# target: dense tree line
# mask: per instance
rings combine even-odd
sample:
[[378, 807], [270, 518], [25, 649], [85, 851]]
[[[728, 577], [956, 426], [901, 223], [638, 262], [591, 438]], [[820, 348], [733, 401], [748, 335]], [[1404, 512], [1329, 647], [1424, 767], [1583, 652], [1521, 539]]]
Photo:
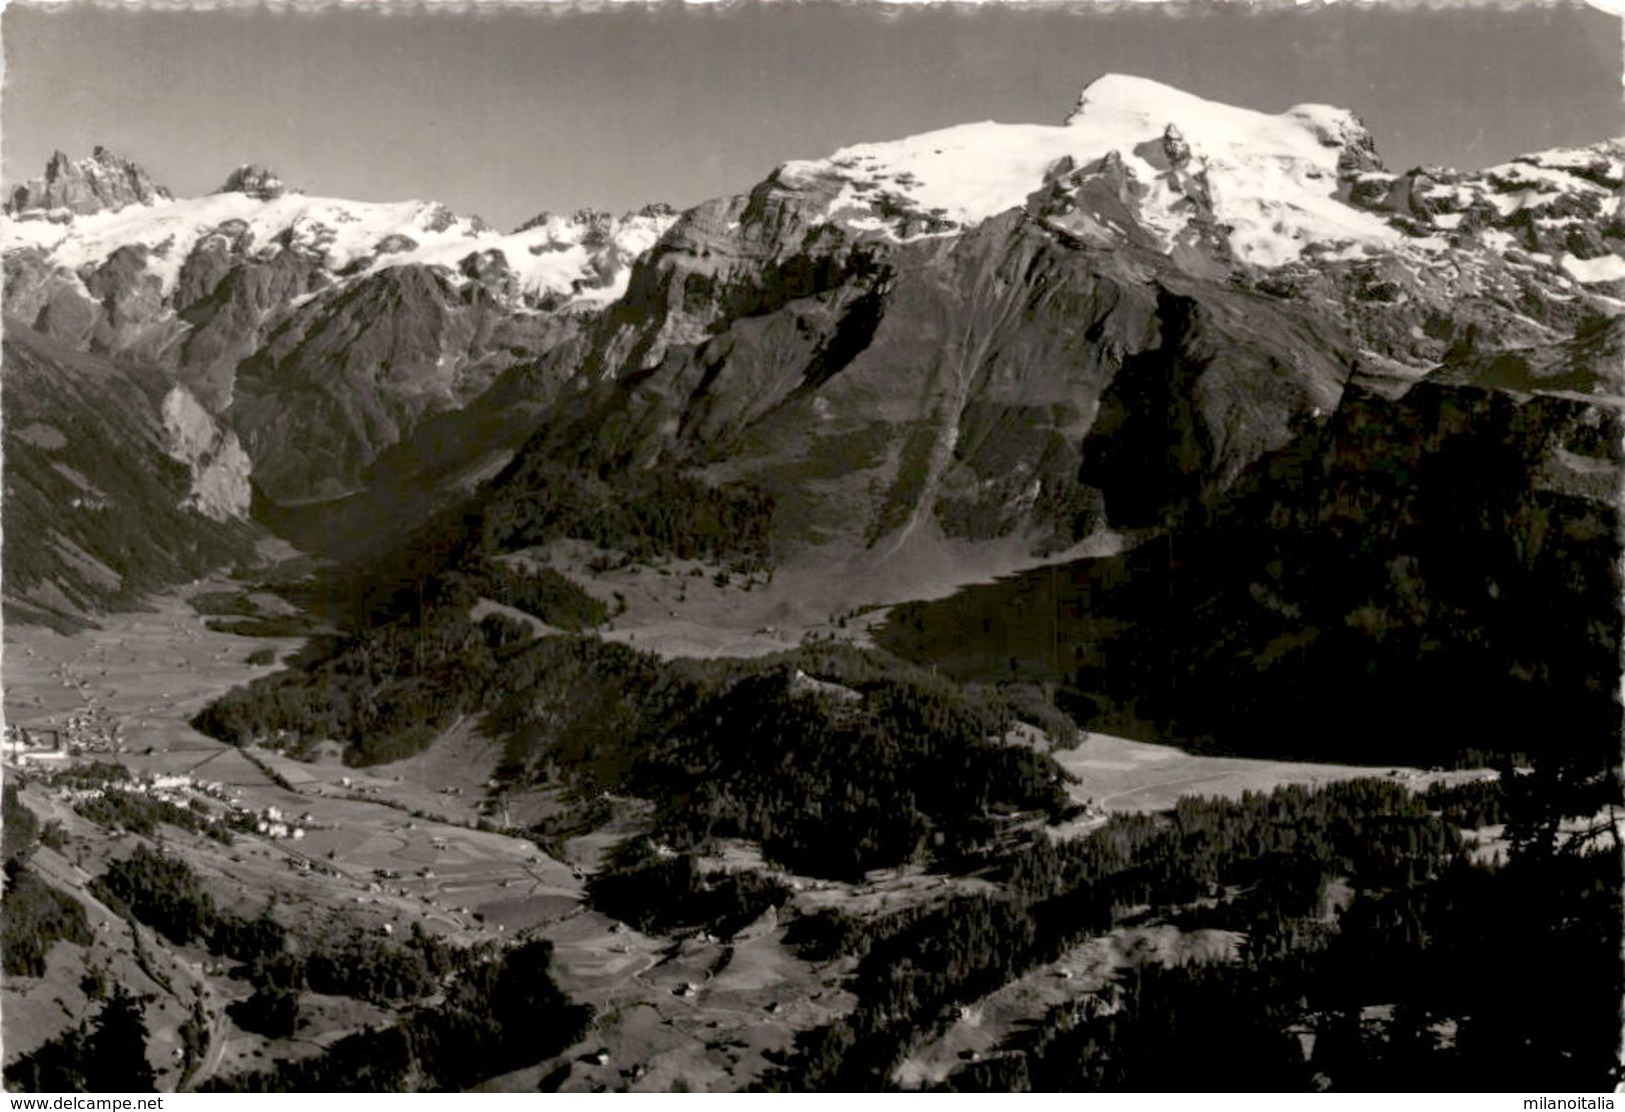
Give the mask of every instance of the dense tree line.
[[968, 852], [993, 834], [1004, 816], [1027, 812], [1056, 817], [1068, 806], [1061, 770], [1047, 754], [1000, 740], [1024, 711], [992, 690], [968, 691], [865, 650], [805, 651], [759, 661], [662, 661], [650, 655], [592, 640], [546, 639], [508, 661], [487, 722], [506, 741], [508, 758], [500, 775], [513, 784], [560, 782], [584, 794], [610, 789], [656, 802], [655, 833], [681, 850], [699, 849], [715, 837], [741, 837], [760, 842], [771, 858], [813, 875], [848, 877], [922, 857], [945, 859]]
[[7, 976], [42, 976], [51, 949], [58, 940], [87, 946], [92, 940], [85, 908], [78, 900], [45, 882], [29, 869], [29, 862], [47, 833], [31, 810], [22, 803], [17, 784], [9, 782], [0, 792], [0, 853], [3, 857], [6, 890], [0, 900], [0, 966]]
[[210, 1047], [212, 1026], [202, 996], [195, 996], [187, 1015], [177, 1029], [181, 1053], [181, 1077], [176, 1090], [183, 1089], [204, 1059]]
[[519, 549], [566, 539], [582, 540], [629, 561], [701, 559], [750, 571], [771, 566], [772, 500], [750, 485], [718, 484], [673, 469], [599, 471], [561, 466], [530, 452], [520, 470], [504, 475], [470, 502], [440, 512], [384, 554], [348, 565], [322, 577], [318, 605], [347, 627], [385, 622], [412, 611], [416, 597], [448, 573], [478, 573], [485, 565]]
[[1515, 778], [1509, 768], [1504, 776], [1494, 779], [1468, 781], [1454, 784], [1437, 781], [1431, 783], [1423, 790], [1422, 797], [1429, 810], [1437, 812], [1447, 821], [1465, 830], [1473, 830], [1505, 823], [1508, 812], [1504, 804], [1506, 784], [1512, 783]]
[[30, 809], [21, 802], [18, 786], [14, 783], [8, 783], [0, 791], [0, 853], [6, 866], [25, 861], [34, 850], [38, 840], [40, 825], [37, 818]]
[[403, 945], [386, 944], [357, 928], [345, 937], [314, 944], [303, 961], [303, 983], [315, 992], [352, 997], [380, 1004], [392, 1004], [419, 999], [436, 991], [447, 976], [467, 968], [468, 952], [446, 944], [423, 932], [416, 922], [408, 939]]
[[[952, 1021], [952, 1011], [1116, 924], [1162, 918], [1183, 927], [1241, 930], [1247, 940], [1237, 963], [1127, 972], [1113, 991], [1079, 999], [1018, 1034], [992, 1058], [956, 1073], [953, 1085], [991, 1089], [1300, 1088], [1526, 1088], [1562, 1075], [1576, 1089], [1601, 1088], [1614, 1067], [1610, 1024], [1620, 994], [1618, 857], [1609, 853], [1547, 853], [1541, 866], [1515, 860], [1502, 870], [1472, 863], [1454, 816], [1431, 813], [1428, 800], [1388, 780], [1373, 779], [1224, 800], [1183, 799], [1169, 815], [1118, 815], [1088, 838], [1057, 845], [1042, 837], [1005, 855], [1000, 895], [960, 897], [936, 909], [910, 910], [865, 923], [833, 912], [796, 922], [786, 938], [813, 959], [845, 953], [860, 959], [851, 985], [861, 1002], [851, 1014], [800, 1037], [796, 1054], [764, 1080], [768, 1086], [817, 1090], [884, 1088], [899, 1058], [917, 1039]], [[1507, 954], [1532, 952], [1542, 929], [1561, 941], [1563, 952], [1508, 966]], [[1342, 905], [1328, 903], [1328, 881], [1348, 890]], [[1474, 806], [1507, 807], [1482, 787]], [[1297, 1034], [1327, 1034], [1307, 1055]], [[1195, 1072], [1169, 1072], [1168, 1061], [1190, 1062]]]
[[[556, 986], [549, 971], [551, 944], [531, 941], [513, 949], [456, 947], [430, 936], [415, 924], [407, 940], [399, 944], [356, 929], [327, 938], [294, 938], [275, 918], [271, 904], [253, 918], [221, 911], [187, 863], [141, 846], [92, 882], [96, 895], [152, 927], [177, 945], [195, 944], [241, 962], [238, 972], [255, 990], [229, 1010], [238, 1025], [276, 1039], [293, 1035], [301, 1028], [300, 995], [307, 991], [350, 996], [406, 1010], [398, 1026], [348, 1037], [316, 1058], [212, 1082], [212, 1090], [320, 1091], [467, 1088], [488, 1077], [547, 1058], [580, 1038], [591, 1010], [574, 1004]], [[155, 1080], [145, 1058], [146, 1030], [140, 1002], [118, 988], [95, 1020], [82, 1024], [12, 1064], [5, 1077], [9, 1088], [30, 1091], [151, 1091]], [[25, 872], [5, 897], [33, 900], [37, 883]], [[79, 907], [80, 943], [90, 942]]]
[[186, 600], [195, 612], [208, 617], [238, 617], [249, 618], [261, 616], [262, 611], [246, 591], [234, 590], [203, 591], [192, 595]]
[[156, 930], [178, 946], [196, 941], [211, 943], [220, 918], [212, 897], [205, 891], [196, 875], [185, 862], [139, 844], [129, 857], [112, 861], [103, 875], [92, 881], [91, 892], [116, 909], [126, 909], [132, 916]]
[[200, 833], [229, 843], [231, 835], [228, 829], [217, 822], [211, 822], [203, 803], [184, 806], [140, 792], [124, 790], [116, 785], [109, 785], [100, 796], [83, 800], [73, 805], [76, 812], [104, 829], [125, 831], [146, 836], [154, 835], [159, 824], [167, 824], [189, 832]]
[[[1083, 886], [1108, 885], [1114, 901], [1124, 906], [1178, 904], [1213, 894], [1224, 884], [1262, 885], [1303, 892], [1296, 870], [1349, 878], [1363, 888], [1424, 881], [1439, 862], [1461, 852], [1460, 830], [1431, 812], [1425, 800], [1391, 779], [1365, 778], [1310, 787], [1290, 784], [1267, 794], [1247, 793], [1236, 801], [1185, 796], [1168, 815], [1116, 814], [1090, 838], [1056, 845], [1039, 840], [1009, 863], [1009, 882], [1020, 892], [1040, 896], [1060, 895]], [[1289, 914], [1303, 914], [1288, 905]]]
[[607, 478], [530, 457], [524, 475], [496, 485], [481, 508], [478, 537], [482, 552], [497, 553], [568, 537], [643, 559], [659, 556], [756, 564], [769, 558], [772, 500], [751, 486], [737, 485], [723, 487], [668, 470], [622, 470]]
[[565, 782], [584, 796], [623, 787], [650, 739], [663, 735], [726, 680], [727, 667], [692, 670], [667, 664], [651, 654], [596, 638], [542, 638], [506, 659], [500, 680], [486, 689], [487, 731], [504, 741], [504, 761], [496, 775], [513, 788], [552, 782]]
[[230, 618], [210, 617], [205, 623], [210, 630], [237, 636], [253, 638], [287, 638], [306, 637], [320, 632], [327, 628], [323, 620], [308, 614], [300, 613], [285, 615], [270, 615], [242, 618]]
[[156, 1077], [146, 1057], [148, 1033], [140, 1000], [119, 985], [92, 1021], [84, 1022], [19, 1058], [4, 1071], [8, 1090], [26, 1092], [154, 1092]]
[[251, 962], [240, 971], [254, 987], [252, 996], [229, 1007], [233, 1020], [244, 1029], [275, 1038], [288, 1038], [303, 1026], [300, 1004], [301, 994], [307, 990], [354, 997], [386, 1005], [419, 998], [438, 987], [439, 981], [431, 976], [418, 955], [397, 947], [361, 944], [317, 949], [309, 953], [287, 950]]
[[5, 891], [0, 900], [0, 965], [7, 976], [40, 976], [45, 972], [48, 956], [56, 941], [67, 941], [86, 946], [91, 940], [85, 909], [77, 900], [43, 881], [29, 869], [29, 862], [37, 850], [45, 833], [35, 815], [21, 800], [17, 783], [8, 783], [0, 792], [0, 849], [5, 875]]
[[[1474, 766], [1573, 749], [1601, 761], [1618, 760], [1618, 666], [1625, 616], [1610, 602], [1620, 594], [1615, 507], [1528, 485], [1539, 464], [1524, 453], [1541, 438], [1522, 431], [1464, 436], [1467, 425], [1513, 413], [1491, 407], [1433, 438], [1415, 436], [1412, 420], [1437, 421], [1457, 403], [1425, 390], [1399, 405], [1355, 390], [1323, 434], [1305, 436], [1243, 477], [1215, 516], [1118, 553], [967, 588], [948, 599], [900, 604], [877, 634], [880, 644], [912, 660], [937, 663], [961, 678], [1022, 675], [1058, 685], [1058, 699], [1085, 728], [1148, 738], [1174, 738], [1194, 750], [1301, 760]], [[1149, 467], [1101, 469], [1101, 485], [1156, 480], [1165, 460], [1159, 447]]]
[[131, 780], [131, 774], [124, 765], [113, 761], [93, 760], [77, 761], [51, 775], [49, 782], [54, 786], [87, 789], [127, 783]]
[[789, 898], [789, 889], [774, 879], [752, 870], [734, 869], [705, 872], [692, 854], [657, 854], [645, 839], [637, 839], [633, 852], [625, 854], [590, 879], [589, 894], [593, 907], [648, 934], [667, 934], [681, 928], [702, 928], [725, 940]]
[[320, 1092], [467, 1089], [486, 1079], [546, 1059], [578, 1041], [592, 1015], [590, 1008], [572, 1003], [555, 985], [550, 973], [551, 943], [532, 940], [504, 952], [490, 947], [468, 953], [439, 1003], [412, 1011], [396, 1025], [348, 1036], [315, 1057], [279, 1064], [272, 1069], [212, 1079], [204, 1091]]
[[238, 930], [261, 931], [274, 946], [238, 944], [237, 952], [254, 953], [241, 972], [254, 987], [252, 996], [231, 1006], [230, 1013], [239, 1026], [275, 1038], [289, 1037], [302, 1027], [300, 997], [306, 991], [356, 998], [383, 1006], [402, 1006], [439, 992], [447, 981], [467, 972], [482, 960], [475, 952], [455, 948], [426, 934], [417, 923], [404, 946], [385, 942], [357, 927], [338, 939], [284, 941], [285, 933], [267, 914], [252, 922], [237, 919]]
[[351, 763], [363, 765], [401, 758], [421, 749], [461, 714], [475, 709], [479, 680], [492, 674], [496, 664], [479, 626], [469, 618], [466, 605], [431, 598], [420, 615], [365, 628], [341, 638], [315, 638], [294, 661], [294, 667], [230, 691], [194, 717], [193, 725], [206, 734], [239, 745], [270, 741], [297, 749], [298, 745], [332, 738], [348, 746]]
[[[1246, 947], [1237, 962], [1138, 968], [1120, 978], [1113, 993], [1055, 1008], [1038, 1024], [1015, 1034], [988, 1060], [965, 1067], [950, 1080], [953, 1087], [989, 1090], [1272, 1090], [1306, 1088], [1365, 1091], [1607, 1089], [1617, 1082], [1618, 941], [1619, 903], [1617, 858], [1608, 852], [1569, 857], [1554, 873], [1516, 862], [1498, 871], [1456, 862], [1429, 884], [1361, 894], [1331, 928], [1287, 950]], [[1187, 1072], [1170, 1075], [1167, 1062], [1179, 1061]]]
[[3, 955], [3, 969], [7, 976], [40, 976], [44, 974], [49, 953], [57, 940], [88, 946], [92, 940], [85, 909], [79, 901], [44, 882], [22, 865], [8, 865], [5, 894], [0, 903], [0, 951]]
[[[308, 612], [278, 613], [268, 612], [258, 604], [247, 590], [204, 591], [191, 596], [186, 600], [196, 612], [205, 617], [208, 629], [246, 637], [303, 637], [322, 631], [326, 626], [320, 617]], [[297, 593], [283, 589], [297, 598]], [[268, 585], [261, 585], [266, 589], [275, 589]]]
[[693, 712], [676, 730], [654, 740], [627, 777], [633, 794], [658, 800], [657, 826], [689, 846], [716, 836], [737, 836], [760, 842], [769, 856], [801, 872], [846, 878], [923, 857], [951, 859], [974, 849], [994, 835], [1000, 816], [1030, 811], [1055, 819], [1068, 807], [1060, 770], [1046, 754], [998, 738], [1013, 722], [1005, 708], [972, 702], [949, 686], [884, 680], [845, 694], [798, 686], [794, 667], [780, 665], [746, 676]]
[[566, 576], [550, 568], [542, 567], [528, 569], [505, 562], [492, 560], [463, 573], [470, 591], [525, 612], [561, 629], [579, 631], [598, 627], [610, 618], [607, 607]]
[[232, 690], [201, 712], [192, 722], [201, 732], [237, 744], [275, 740], [293, 747], [330, 738], [346, 744], [353, 764], [364, 765], [399, 759], [422, 749], [460, 716], [481, 710], [486, 687], [503, 680], [506, 662], [530, 637], [496, 614], [478, 624], [468, 614], [480, 597], [491, 597], [568, 630], [600, 624], [606, 617], [604, 606], [565, 577], [547, 568], [529, 572], [494, 563], [433, 578], [394, 619], [362, 626], [346, 636], [314, 639], [293, 661], [294, 667]]

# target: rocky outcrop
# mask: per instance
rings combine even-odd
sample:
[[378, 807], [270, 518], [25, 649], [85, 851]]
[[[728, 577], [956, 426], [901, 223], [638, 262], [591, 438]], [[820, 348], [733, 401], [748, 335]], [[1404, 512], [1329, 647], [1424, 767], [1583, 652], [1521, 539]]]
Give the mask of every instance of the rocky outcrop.
[[170, 198], [168, 191], [157, 185], [143, 169], [98, 145], [90, 158], [73, 161], [60, 151], [53, 154], [42, 177], [31, 180], [13, 189], [5, 205], [6, 215], [15, 217], [34, 214], [68, 216], [119, 210], [133, 204], [149, 204]]
[[170, 457], [186, 465], [191, 475], [191, 487], [181, 507], [194, 510], [215, 521], [248, 520], [253, 494], [250, 482], [251, 465], [234, 432], [222, 428], [183, 386], [176, 385], [165, 396], [159, 408], [166, 437], [166, 449]]
[[1558, 266], [1585, 284], [1603, 284], [1625, 280], [1625, 265], [1584, 266], [1597, 260], [1617, 259], [1625, 250], [1625, 229], [1620, 204], [1625, 192], [1625, 140], [1613, 139], [1584, 148], [1553, 150], [1526, 155], [1479, 172], [1463, 172], [1440, 167], [1418, 167], [1398, 175], [1369, 171], [1353, 176], [1351, 202], [1390, 215], [1396, 225], [1413, 236], [1445, 236], [1457, 247], [1474, 242], [1508, 254], [1515, 264]]
[[217, 192], [226, 193], [232, 192], [241, 193], [260, 200], [269, 201], [281, 196], [289, 190], [286, 185], [270, 168], [257, 164], [244, 164], [233, 171]]
[[161, 375], [67, 349], [10, 319], [4, 333], [5, 499], [4, 587], [6, 620], [50, 623], [65, 628], [93, 620], [94, 614], [137, 604], [143, 594], [252, 557], [260, 531], [243, 520], [245, 459], [196, 405], [172, 390]]

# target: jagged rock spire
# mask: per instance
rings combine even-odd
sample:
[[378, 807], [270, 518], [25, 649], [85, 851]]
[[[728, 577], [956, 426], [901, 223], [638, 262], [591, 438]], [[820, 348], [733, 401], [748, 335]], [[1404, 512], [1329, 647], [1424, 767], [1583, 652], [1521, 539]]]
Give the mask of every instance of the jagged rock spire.
[[43, 175], [13, 189], [5, 204], [5, 212], [13, 215], [25, 212], [66, 210], [77, 215], [119, 210], [131, 204], [150, 204], [171, 198], [171, 194], [159, 185], [139, 166], [98, 144], [89, 159], [71, 160], [60, 150], [51, 155]]
[[257, 164], [245, 164], [232, 171], [217, 193], [240, 193], [263, 200], [271, 200], [284, 194], [289, 189], [281, 178], [268, 167]]

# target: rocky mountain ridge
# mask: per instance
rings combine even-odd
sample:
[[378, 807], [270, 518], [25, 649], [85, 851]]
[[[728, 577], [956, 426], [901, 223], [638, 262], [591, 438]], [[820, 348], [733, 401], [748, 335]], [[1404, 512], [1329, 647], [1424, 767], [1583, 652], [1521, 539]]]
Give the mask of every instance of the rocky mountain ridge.
[[[535, 217], [505, 236], [434, 204], [368, 205], [304, 197], [266, 167], [243, 165], [210, 197], [173, 202], [143, 174], [104, 150], [83, 165], [53, 160], [56, 193], [25, 187], [4, 226], [8, 310], [70, 346], [169, 368], [212, 412], [227, 414], [255, 461], [257, 481], [272, 499], [297, 501], [355, 491], [375, 481], [373, 462], [430, 419], [450, 419], [513, 368], [504, 397], [545, 409], [572, 376], [587, 381], [650, 373], [673, 345], [717, 351], [716, 335], [793, 303], [806, 310], [841, 289], [839, 341], [808, 320], [797, 326], [802, 351], [847, 350], [880, 299], [877, 285], [893, 254], [971, 235], [1000, 213], [1019, 212], [1072, 248], [1141, 255], [1151, 266], [1309, 306], [1347, 331], [1357, 356], [1427, 369], [1464, 341], [1524, 345], [1554, 340], [1625, 290], [1620, 191], [1625, 168], [1620, 141], [1533, 155], [1474, 174], [1431, 169], [1387, 173], [1365, 125], [1345, 110], [1306, 104], [1274, 116], [1216, 104], [1141, 78], [1110, 74], [1090, 84], [1062, 125], [971, 124], [783, 165], [749, 193], [677, 213], [658, 205], [618, 218], [593, 211]], [[41, 208], [72, 181], [109, 178], [111, 168], [146, 185], [90, 213]]]
[[1023, 538], [1037, 551], [1064, 548], [1100, 529], [1158, 527], [1201, 518], [1247, 470], [1333, 417], [1352, 374], [1377, 375], [1402, 390], [1447, 360], [1565, 343], [1583, 325], [1618, 313], [1620, 143], [1537, 155], [1477, 174], [1385, 173], [1368, 131], [1347, 111], [1304, 105], [1275, 117], [1213, 104], [1142, 79], [1107, 76], [1088, 88], [1065, 126], [972, 124], [781, 167], [750, 192], [688, 210], [634, 269], [626, 293], [555, 373], [576, 379], [530, 445], [538, 464], [698, 468], [719, 482], [753, 483], [784, 503], [779, 551], [787, 556], [835, 547], [889, 555], [916, 537]]
[[[485, 499], [487, 534], [514, 548], [541, 539], [522, 509], [564, 469], [606, 474], [675, 470], [762, 495], [773, 507], [770, 549], [783, 566], [909, 586], [907, 569], [968, 545], [1017, 546], [1036, 559], [1118, 536], [1137, 548], [1069, 572], [1102, 582], [1060, 611], [1086, 617], [1080, 670], [1059, 676], [1100, 702], [1076, 704], [1086, 721], [1215, 744], [1302, 749], [1301, 723], [1354, 690], [1366, 708], [1323, 740], [1345, 757], [1380, 727], [1409, 747], [1467, 721], [1479, 728], [1569, 720], [1578, 746], [1617, 744], [1619, 508], [1625, 477], [1625, 385], [1620, 376], [1620, 142], [1534, 155], [1475, 174], [1384, 172], [1369, 137], [1348, 114], [1309, 108], [1261, 119], [1160, 94], [1124, 98], [1142, 83], [1110, 81], [1064, 129], [972, 126], [783, 167], [751, 191], [689, 210], [635, 268], [625, 299], [595, 322], [571, 383]], [[945, 645], [1020, 637], [1000, 612], [976, 612]], [[1400, 730], [1393, 708], [1420, 700], [1433, 709]], [[1096, 129], [1116, 146], [1063, 151]], [[985, 159], [1007, 142], [1026, 162]]]
[[172, 199], [171, 194], [153, 181], [142, 168], [98, 145], [89, 159], [71, 160], [61, 151], [55, 152], [48, 162], [42, 177], [28, 181], [12, 190], [4, 206], [4, 214], [15, 219], [42, 219], [56, 223], [69, 223], [74, 216], [118, 211], [131, 205], [151, 206]]
[[[123, 251], [137, 255], [167, 309], [180, 315], [201, 290], [181, 284], [181, 274], [224, 246], [263, 264], [287, 252], [315, 262], [320, 272], [302, 294], [316, 294], [392, 268], [410, 265], [440, 267], [459, 280], [479, 279], [519, 307], [534, 309], [612, 300], [618, 292], [615, 277], [630, 259], [650, 245], [674, 215], [669, 206], [653, 205], [618, 217], [588, 209], [564, 218], [546, 212], [504, 235], [477, 217], [460, 217], [438, 202], [379, 203], [308, 197], [265, 166], [246, 164], [232, 171], [219, 190], [202, 197], [175, 199], [135, 165], [98, 146], [93, 158], [70, 163], [64, 155], [54, 155], [44, 178], [17, 188], [8, 204], [3, 249], [7, 257], [20, 256], [66, 281], [100, 271]], [[36, 299], [17, 301], [19, 309], [38, 308]]]
[[[54, 160], [43, 185], [22, 187], [3, 227], [7, 311], [37, 330], [78, 349], [166, 369], [213, 413], [224, 415], [243, 436], [263, 491], [278, 500], [338, 494], [361, 484], [372, 459], [428, 415], [460, 406], [482, 392], [498, 372], [541, 351], [619, 294], [633, 258], [655, 241], [674, 215], [661, 205], [616, 217], [587, 210], [565, 218], [544, 213], [507, 236], [435, 203], [376, 204], [307, 197], [264, 166], [242, 165], [214, 195], [175, 201], [129, 164], [101, 149], [85, 164]], [[140, 182], [120, 194], [108, 182]]]
[[[1481, 172], [1385, 171], [1369, 131], [1349, 111], [1307, 104], [1273, 115], [1219, 105], [1144, 79], [1108, 75], [1091, 84], [1062, 125], [972, 124], [781, 166], [748, 192], [675, 213], [656, 206], [618, 221], [595, 212], [536, 217], [506, 238], [433, 205], [362, 206], [304, 198], [261, 167], [234, 172], [235, 192], [123, 214], [89, 216], [52, 240], [27, 221], [7, 223], [8, 301], [69, 343], [163, 364], [238, 431], [260, 491], [291, 505], [348, 494], [361, 519], [423, 514], [499, 475], [485, 500], [500, 512], [565, 467], [603, 476], [673, 469], [774, 503], [773, 557], [816, 563], [836, 554], [869, 568], [941, 542], [1012, 545], [1041, 556], [1104, 534], [1186, 528], [1218, 514], [1255, 473], [1335, 421], [1354, 384], [1392, 396], [1505, 355], [1531, 366], [1620, 309], [1622, 143], [1531, 155]], [[536, 298], [507, 246], [522, 241], [574, 274], [560, 304]], [[614, 272], [605, 287], [580, 287], [581, 266]], [[1614, 387], [1599, 378], [1587, 390], [1600, 405]]]

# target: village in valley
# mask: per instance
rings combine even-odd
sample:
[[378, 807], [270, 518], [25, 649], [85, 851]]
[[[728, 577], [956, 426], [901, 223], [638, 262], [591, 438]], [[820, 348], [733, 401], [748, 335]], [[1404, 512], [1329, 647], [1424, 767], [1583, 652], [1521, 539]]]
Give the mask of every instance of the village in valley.
[[1604, 1091], [1620, 1083], [1622, 781], [1618, 750], [1625, 419], [1625, 140], [1618, 133], [1617, 21], [1594, 6], [1457, 4], [1413, 18], [1367, 5], [1210, 5], [943, 5], [612, 5], [500, 4], [378, 15], [375, 5], [226, 4], [223, 12], [18, 0], [5, 11], [3, 595], [0, 654], [0, 1062], [7, 1092], [1327, 1092]]
[[[231, 1022], [253, 991], [231, 961], [170, 942], [152, 928], [97, 900], [91, 879], [142, 844], [188, 864], [217, 906], [247, 918], [269, 912], [290, 929], [322, 939], [361, 931], [385, 944], [425, 932], [458, 947], [534, 937], [551, 941], [559, 985], [602, 1010], [593, 1041], [618, 1045], [618, 1053], [576, 1048], [569, 1087], [664, 1088], [681, 1076], [732, 1087], [756, 1075], [803, 1030], [850, 1007], [843, 963], [821, 966], [798, 957], [783, 941], [784, 911], [725, 940], [704, 929], [671, 939], [648, 935], [591, 907], [587, 887], [606, 850], [647, 822], [640, 803], [621, 801], [622, 818], [599, 830], [540, 845], [517, 823], [535, 819], [534, 800], [517, 813], [491, 774], [499, 749], [466, 723], [424, 754], [390, 765], [349, 768], [335, 745], [295, 759], [269, 745], [236, 747], [202, 735], [188, 725], [190, 714], [227, 687], [277, 666], [245, 663], [291, 652], [297, 641], [255, 639], [214, 631], [186, 602], [198, 587], [153, 599], [154, 610], [107, 617], [102, 628], [69, 635], [13, 627], [9, 631], [5, 781], [46, 830], [32, 865], [80, 892], [96, 923], [90, 944], [55, 946], [42, 977], [6, 979], [9, 1051], [23, 1051], [99, 1006], [75, 970], [104, 967], [143, 993], [161, 1084], [194, 1089], [219, 1072], [299, 1059], [388, 1017], [388, 1007], [337, 998], [302, 1002], [303, 1037], [271, 1037]], [[1230, 794], [1372, 774], [1373, 769], [1193, 756], [1174, 749], [1097, 735], [1058, 755], [1075, 780], [1076, 815], [1053, 829], [1055, 838], [1083, 837], [1119, 811], [1155, 810], [1197, 787]], [[803, 915], [828, 909], [869, 917], [985, 890], [985, 881], [934, 874], [919, 866], [874, 872], [857, 884], [794, 875], [770, 865], [757, 848], [743, 842], [720, 845], [711, 867], [777, 876]], [[1076, 974], [1104, 984], [1120, 964], [1206, 942], [1169, 936], [1152, 945], [1132, 933], [1089, 959], [1082, 951], [1006, 990], [1002, 1021], [962, 1044], [984, 1046]], [[1467, 783], [1482, 773], [1391, 772], [1417, 788], [1435, 780]], [[903, 1076], [939, 1080], [945, 1069], [927, 1048]], [[209, 1050], [197, 1051], [194, 1006], [209, 1001]], [[501, 1083], [522, 1087], [559, 1068], [554, 1061]], [[143, 649], [156, 636], [170, 641], [161, 654]]]

